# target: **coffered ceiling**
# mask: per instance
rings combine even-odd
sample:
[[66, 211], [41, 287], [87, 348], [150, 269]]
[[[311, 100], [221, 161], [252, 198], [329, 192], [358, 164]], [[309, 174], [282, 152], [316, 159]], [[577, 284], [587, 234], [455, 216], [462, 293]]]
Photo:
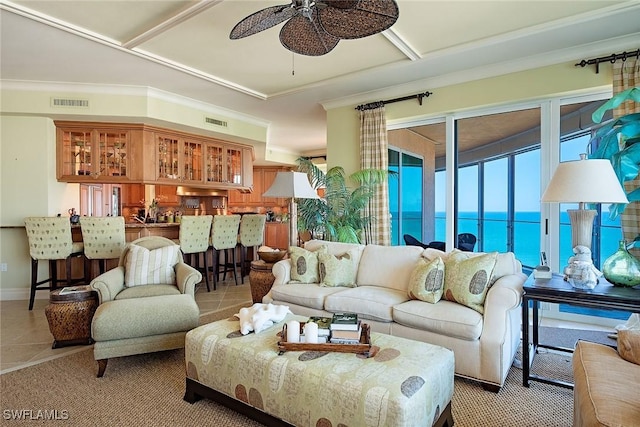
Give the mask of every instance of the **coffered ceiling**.
[[586, 55], [605, 55], [616, 49], [636, 49], [640, 35], [640, 1], [459, 1], [397, 0], [401, 14], [395, 25], [383, 33], [357, 40], [343, 40], [327, 55], [316, 57], [294, 55], [279, 44], [278, 35], [281, 25], [240, 40], [229, 40], [229, 32], [239, 20], [262, 8], [288, 2], [245, 0], [160, 1], [76, 0], [70, 1], [0, 0], [0, 75], [3, 81], [32, 81], [151, 87], [207, 103], [269, 124], [268, 145], [272, 148], [302, 154], [322, 151], [326, 143], [325, 107], [355, 104], [411, 94], [476, 78], [567, 61], [578, 61]]

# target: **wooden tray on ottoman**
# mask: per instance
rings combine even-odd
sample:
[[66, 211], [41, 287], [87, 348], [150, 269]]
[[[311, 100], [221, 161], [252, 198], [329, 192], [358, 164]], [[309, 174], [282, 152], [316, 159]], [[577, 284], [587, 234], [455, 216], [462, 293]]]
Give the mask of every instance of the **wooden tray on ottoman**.
[[[277, 344], [280, 356], [287, 351], [307, 351], [330, 352], [352, 353], [361, 354], [368, 358], [369, 357], [375, 356], [376, 350], [371, 344], [370, 335], [370, 329], [369, 325], [365, 323], [362, 327], [361, 335], [359, 344], [312, 343], [294, 343], [285, 341], [287, 334], [287, 325], [285, 324], [280, 335], [281, 339]], [[301, 328], [305, 325], [302, 322]]]

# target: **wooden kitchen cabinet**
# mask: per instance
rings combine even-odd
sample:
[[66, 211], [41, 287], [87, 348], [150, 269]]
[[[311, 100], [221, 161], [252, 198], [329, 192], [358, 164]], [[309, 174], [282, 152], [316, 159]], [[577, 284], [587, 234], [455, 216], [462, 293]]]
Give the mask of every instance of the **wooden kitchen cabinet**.
[[265, 235], [264, 239], [265, 245], [272, 248], [276, 248], [284, 250], [288, 250], [289, 244], [289, 222], [267, 222], [265, 225]]
[[254, 151], [252, 146], [223, 141], [213, 138], [142, 124], [78, 122], [55, 121], [57, 144], [57, 180], [63, 182], [94, 183], [136, 183], [168, 185], [181, 185], [202, 188], [249, 191], [253, 186], [253, 171]]
[[169, 206], [173, 207], [179, 205], [179, 197], [176, 192], [177, 187], [168, 185], [156, 185], [155, 190], [156, 198], [161, 206]]
[[131, 129], [115, 127], [109, 124], [66, 122], [55, 122], [57, 127], [57, 177], [59, 181], [70, 182], [121, 182], [138, 177], [132, 176], [131, 163], [133, 159], [137, 158], [142, 147], [138, 144], [142, 132]]
[[145, 188], [144, 184], [128, 184], [122, 186], [122, 194], [123, 206], [145, 208]]
[[253, 191], [247, 194], [243, 194], [239, 192], [229, 192], [229, 198], [228, 202], [230, 207], [237, 206], [252, 206], [269, 208], [278, 207], [286, 207], [288, 204], [288, 200], [284, 198], [276, 198], [264, 197], [261, 195], [270, 188], [274, 181], [277, 173], [291, 169], [284, 167], [253, 167]]

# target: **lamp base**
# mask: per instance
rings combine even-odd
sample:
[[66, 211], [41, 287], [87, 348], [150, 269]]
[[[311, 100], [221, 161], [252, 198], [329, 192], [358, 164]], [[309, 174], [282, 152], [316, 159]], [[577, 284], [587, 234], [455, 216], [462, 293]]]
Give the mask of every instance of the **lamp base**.
[[567, 212], [568, 213], [571, 225], [572, 239], [572, 247], [580, 246], [584, 246], [590, 249], [592, 244], [593, 226], [594, 219], [597, 214], [597, 211], [584, 209], [568, 209]]

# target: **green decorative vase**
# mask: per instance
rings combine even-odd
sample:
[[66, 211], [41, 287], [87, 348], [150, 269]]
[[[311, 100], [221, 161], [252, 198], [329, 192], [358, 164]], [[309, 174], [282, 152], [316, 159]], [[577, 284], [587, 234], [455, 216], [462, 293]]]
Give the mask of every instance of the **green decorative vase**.
[[603, 275], [609, 282], [616, 286], [632, 287], [640, 284], [640, 260], [631, 255], [626, 248], [626, 242], [622, 239], [619, 244], [619, 249], [604, 262], [603, 267]]

